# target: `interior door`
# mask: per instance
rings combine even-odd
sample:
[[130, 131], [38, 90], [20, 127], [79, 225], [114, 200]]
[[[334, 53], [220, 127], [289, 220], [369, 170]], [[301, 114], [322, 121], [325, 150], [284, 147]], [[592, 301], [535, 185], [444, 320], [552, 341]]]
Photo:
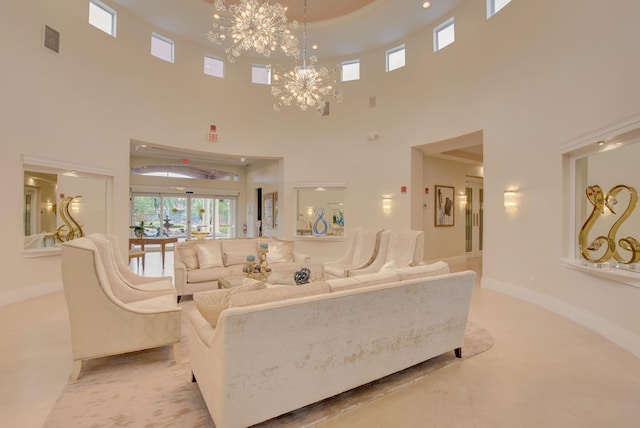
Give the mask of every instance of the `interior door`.
[[473, 257], [478, 257], [482, 256], [483, 242], [483, 185], [482, 178], [474, 177], [467, 177], [465, 193], [466, 195], [465, 220], [465, 251], [468, 256]]

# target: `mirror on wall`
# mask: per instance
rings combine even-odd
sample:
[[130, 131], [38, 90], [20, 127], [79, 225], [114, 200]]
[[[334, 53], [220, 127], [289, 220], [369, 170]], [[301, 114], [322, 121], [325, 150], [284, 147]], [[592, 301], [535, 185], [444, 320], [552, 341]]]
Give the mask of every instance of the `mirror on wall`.
[[57, 251], [65, 240], [96, 232], [107, 233], [108, 193], [110, 177], [92, 173], [84, 173], [77, 170], [61, 169], [35, 164], [24, 164], [24, 197], [22, 209], [24, 239], [23, 248], [26, 254], [33, 253], [44, 254]]
[[567, 267], [635, 286], [640, 286], [640, 211], [637, 206], [640, 179], [636, 173], [640, 151], [640, 115], [620, 121], [562, 145], [564, 170], [566, 211], [565, 221], [567, 226], [563, 244], [565, 257], [563, 261]]
[[345, 227], [345, 186], [318, 186], [311, 188], [296, 188], [297, 199], [296, 226], [296, 235], [301, 236], [329, 237], [330, 236], [343, 236]]
[[[637, 242], [640, 238], [640, 212], [637, 208], [637, 192], [640, 187], [640, 178], [632, 172], [637, 169], [637, 163], [640, 158], [640, 144], [626, 143], [618, 139], [614, 142], [601, 142], [603, 150], [576, 160], [576, 214], [577, 256], [592, 263], [608, 262], [631, 265], [640, 260], [640, 254], [635, 255], [631, 247], [637, 247]], [[620, 240], [632, 238], [629, 243], [620, 242]]]

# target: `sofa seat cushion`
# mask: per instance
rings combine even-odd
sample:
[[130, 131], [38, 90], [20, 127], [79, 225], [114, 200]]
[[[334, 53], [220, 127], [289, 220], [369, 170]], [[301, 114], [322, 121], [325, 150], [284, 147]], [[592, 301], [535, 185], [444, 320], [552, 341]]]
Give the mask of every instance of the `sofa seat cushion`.
[[450, 273], [449, 265], [446, 262], [440, 261], [435, 263], [427, 264], [422, 264], [415, 266], [398, 269], [396, 271], [399, 276], [401, 281], [410, 279], [419, 278], [442, 275]]
[[332, 292], [358, 288], [385, 283], [398, 282], [400, 279], [399, 275], [394, 271], [385, 271], [376, 273], [368, 274], [352, 277], [331, 279], [327, 281], [331, 288]]
[[215, 267], [220, 267], [224, 266], [220, 241], [218, 240], [207, 240], [203, 242], [195, 245], [197, 252], [198, 262], [200, 269], [205, 269]]
[[217, 280], [222, 277], [229, 276], [233, 275], [230, 269], [226, 267], [216, 267], [212, 268], [204, 269], [199, 269], [191, 270], [187, 272], [187, 283], [195, 283], [212, 281]]
[[232, 296], [239, 294], [244, 294], [247, 292], [263, 289], [265, 288], [265, 284], [258, 281], [254, 281], [243, 285], [227, 289], [219, 289], [195, 293], [193, 299], [197, 309], [201, 314], [209, 323], [212, 327], [216, 327], [220, 313], [229, 306], [229, 302]]
[[147, 310], [149, 311], [164, 310], [175, 308], [179, 308], [176, 301], [175, 297], [172, 295], [163, 295], [161, 296], [153, 297], [151, 298], [127, 303], [138, 310], [144, 311]]
[[166, 278], [168, 279], [164, 279], [143, 283], [133, 285], [137, 289], [145, 291], [161, 291], [169, 289], [174, 289], [174, 287], [171, 278]]
[[353, 268], [353, 265], [346, 263], [342, 264], [338, 264], [326, 265], [325, 264], [324, 269], [326, 275], [340, 278], [345, 277], [347, 273], [347, 270]]
[[313, 283], [298, 286], [286, 286], [266, 288], [251, 292], [234, 294], [229, 300], [229, 307], [241, 307], [261, 304], [290, 299], [328, 293], [332, 291], [330, 287], [326, 282], [317, 282]]

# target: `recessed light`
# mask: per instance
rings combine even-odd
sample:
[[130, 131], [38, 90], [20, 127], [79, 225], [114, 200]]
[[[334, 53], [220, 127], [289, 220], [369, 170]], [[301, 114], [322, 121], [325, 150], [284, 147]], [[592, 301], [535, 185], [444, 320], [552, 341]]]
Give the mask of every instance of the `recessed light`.
[[605, 142], [603, 141], [598, 141], [597, 144], [599, 146], [601, 146], [605, 144]]
[[312, 44], [312, 48], [313, 50], [317, 50], [318, 49], [318, 45], [317, 44], [314, 44], [313, 46]]
[[426, 9], [430, 7], [430, 2], [426, 1], [425, 0], [422, 4], [422, 6], [425, 10]]

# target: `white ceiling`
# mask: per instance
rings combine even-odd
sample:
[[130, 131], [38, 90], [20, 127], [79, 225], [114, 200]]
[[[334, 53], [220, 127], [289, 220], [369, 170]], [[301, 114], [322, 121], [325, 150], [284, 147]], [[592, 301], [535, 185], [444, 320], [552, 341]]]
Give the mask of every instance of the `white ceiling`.
[[[317, 44], [319, 48], [315, 53], [319, 59], [350, 56], [376, 48], [398, 42], [418, 29], [435, 24], [450, 17], [446, 16], [463, 0], [430, 0], [431, 6], [425, 10], [422, 6], [424, 0], [307, 0], [307, 47]], [[215, 10], [210, 0], [112, 0], [110, 1], [140, 17], [151, 24], [172, 34], [208, 46], [214, 51], [221, 48], [207, 40], [206, 34], [211, 29], [212, 17]], [[279, 0], [281, 4], [288, 6], [289, 20], [297, 20], [302, 23], [303, 0]], [[298, 28], [300, 44], [302, 42], [302, 24]], [[227, 0], [228, 5], [238, 0]], [[278, 0], [270, 0], [273, 4]]]

